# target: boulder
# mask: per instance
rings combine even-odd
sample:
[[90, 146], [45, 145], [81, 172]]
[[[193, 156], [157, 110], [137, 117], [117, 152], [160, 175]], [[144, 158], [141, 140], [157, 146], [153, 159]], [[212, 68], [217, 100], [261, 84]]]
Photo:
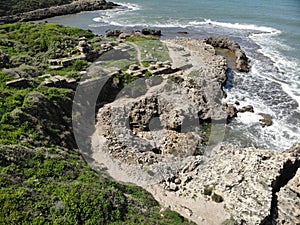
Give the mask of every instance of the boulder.
[[238, 111], [234, 105], [230, 104], [225, 104], [224, 107], [230, 118], [238, 116], [237, 115], [237, 113]]
[[122, 33], [119, 35], [119, 39], [126, 39], [126, 38], [131, 36], [131, 34], [129, 33]]
[[161, 36], [161, 30], [149, 29], [150, 28], [145, 28], [141, 30], [141, 33], [144, 35]]
[[180, 31], [176, 33], [186, 35], [189, 33], [185, 31]]
[[248, 106], [243, 106], [243, 107], [238, 109], [238, 112], [241, 113], [248, 112], [252, 112], [253, 114], [254, 110], [254, 109], [252, 105], [246, 105]]
[[258, 115], [262, 116], [262, 119], [259, 120], [262, 127], [269, 126], [271, 126], [273, 124], [272, 117], [271, 115], [263, 113], [258, 113]]
[[119, 37], [119, 36], [122, 32], [119, 30], [107, 30], [106, 33], [106, 37]]

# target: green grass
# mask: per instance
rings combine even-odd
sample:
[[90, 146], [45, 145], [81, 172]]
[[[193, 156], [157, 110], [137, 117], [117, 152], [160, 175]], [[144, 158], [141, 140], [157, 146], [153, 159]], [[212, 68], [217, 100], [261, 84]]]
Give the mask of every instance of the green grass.
[[148, 62], [149, 60], [152, 61], [148, 58], [150, 57], [156, 61], [162, 61], [162, 62], [171, 60], [168, 51], [167, 47], [157, 38], [153, 37], [131, 37], [134, 39], [129, 38], [125, 40], [133, 42], [140, 47], [142, 61]]
[[[24, 89], [10, 88], [5, 85], [6, 81], [13, 79], [6, 70], [0, 71], [0, 224], [115, 224], [154, 224], [192, 224], [176, 213], [169, 210], [160, 213], [161, 207], [149, 193], [139, 187], [121, 184], [106, 178], [105, 174], [98, 174], [89, 167], [76, 148], [71, 128], [72, 101], [75, 92], [71, 89], [41, 86], [42, 79], [34, 76], [27, 71], [22, 71], [26, 77], [31, 77], [38, 83], [35, 87]], [[86, 61], [79, 61], [70, 67], [60, 70], [51, 70], [43, 63], [53, 56], [58, 57], [62, 54], [55, 50], [59, 43], [63, 43], [61, 51], [68, 51], [75, 47], [79, 37], [84, 36], [90, 39], [95, 36], [89, 32], [78, 29], [48, 24], [16, 23], [0, 26], [0, 46], [12, 59], [9, 69], [20, 70], [20, 65], [24, 64], [26, 68], [34, 68], [44, 73], [49, 73], [55, 75], [69, 76], [83, 69], [88, 65]], [[127, 81], [132, 78], [124, 75]]]

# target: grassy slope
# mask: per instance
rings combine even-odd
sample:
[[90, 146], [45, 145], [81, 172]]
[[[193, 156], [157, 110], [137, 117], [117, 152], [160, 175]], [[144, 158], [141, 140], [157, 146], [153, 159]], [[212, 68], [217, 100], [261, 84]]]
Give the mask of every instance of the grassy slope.
[[0, 9], [0, 17], [2, 16], [11, 15], [24, 12], [35, 10], [35, 9], [46, 8], [53, 6], [65, 4], [72, 2], [72, 0], [21, 0], [23, 1], [17, 0], [1, 0]]
[[[57, 25], [26, 23], [17, 23], [0, 26], [0, 49], [10, 56], [10, 63], [0, 73], [0, 216], [0, 224], [190, 224], [186, 220], [177, 214], [168, 210], [160, 212], [161, 208], [152, 196], [139, 187], [120, 184], [106, 178], [105, 174], [98, 174], [90, 169], [74, 146], [74, 140], [71, 133], [66, 127], [71, 127], [71, 107], [74, 90], [50, 87], [40, 85], [42, 81], [37, 75], [48, 73], [77, 77], [79, 71], [87, 67], [87, 62], [82, 62], [59, 71], [51, 71], [46, 64], [47, 59], [52, 58], [63, 57], [65, 53], [74, 49], [80, 37], [85, 36], [93, 43], [96, 38], [92, 33], [74, 28], [69, 28]], [[25, 89], [8, 88], [4, 85], [6, 81], [12, 79], [12, 74], [21, 77], [30, 77], [37, 83], [33, 86]]]

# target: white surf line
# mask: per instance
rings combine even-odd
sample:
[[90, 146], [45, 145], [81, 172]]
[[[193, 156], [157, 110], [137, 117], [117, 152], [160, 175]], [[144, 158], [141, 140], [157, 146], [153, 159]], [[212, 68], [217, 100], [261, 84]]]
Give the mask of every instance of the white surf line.
[[284, 92], [289, 95], [292, 99], [296, 101], [298, 105], [297, 110], [300, 111], [300, 96], [295, 95], [292, 90], [290, 86], [289, 87], [289, 83], [281, 81], [278, 80], [270, 77], [268, 77], [259, 72], [259, 71], [256, 67], [255, 69], [255, 65], [253, 65], [251, 69], [252, 73], [267, 80], [275, 83], [279, 84]]

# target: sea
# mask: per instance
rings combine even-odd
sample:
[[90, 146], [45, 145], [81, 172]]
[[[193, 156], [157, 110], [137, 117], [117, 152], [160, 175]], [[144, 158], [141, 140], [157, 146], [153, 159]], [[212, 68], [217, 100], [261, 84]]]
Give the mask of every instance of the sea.
[[[150, 0], [119, 0], [115, 3], [121, 5], [114, 9], [102, 11], [83, 12], [78, 14], [62, 16], [46, 19], [50, 23], [55, 23], [92, 30], [95, 34], [105, 34], [105, 30], [112, 29], [129, 30], [145, 28], [162, 29], [162, 38], [169, 38], [192, 37], [201, 38], [209, 36], [222, 36], [230, 38], [238, 42], [251, 61], [251, 69], [249, 73], [234, 72], [230, 84], [224, 87], [227, 94], [226, 102], [231, 103], [239, 102], [240, 106], [253, 105], [255, 113], [241, 113], [227, 126], [222, 142], [234, 144], [244, 147], [256, 147], [270, 149], [276, 151], [282, 151], [288, 148], [295, 142], [300, 142], [300, 0], [254, 0], [250, 1], [232, 0], [225, 1], [221, 0], [212, 0], [208, 1], [198, 0]], [[265, 113], [271, 115], [273, 119], [273, 125], [262, 128], [258, 122], [261, 117], [257, 113]]]

